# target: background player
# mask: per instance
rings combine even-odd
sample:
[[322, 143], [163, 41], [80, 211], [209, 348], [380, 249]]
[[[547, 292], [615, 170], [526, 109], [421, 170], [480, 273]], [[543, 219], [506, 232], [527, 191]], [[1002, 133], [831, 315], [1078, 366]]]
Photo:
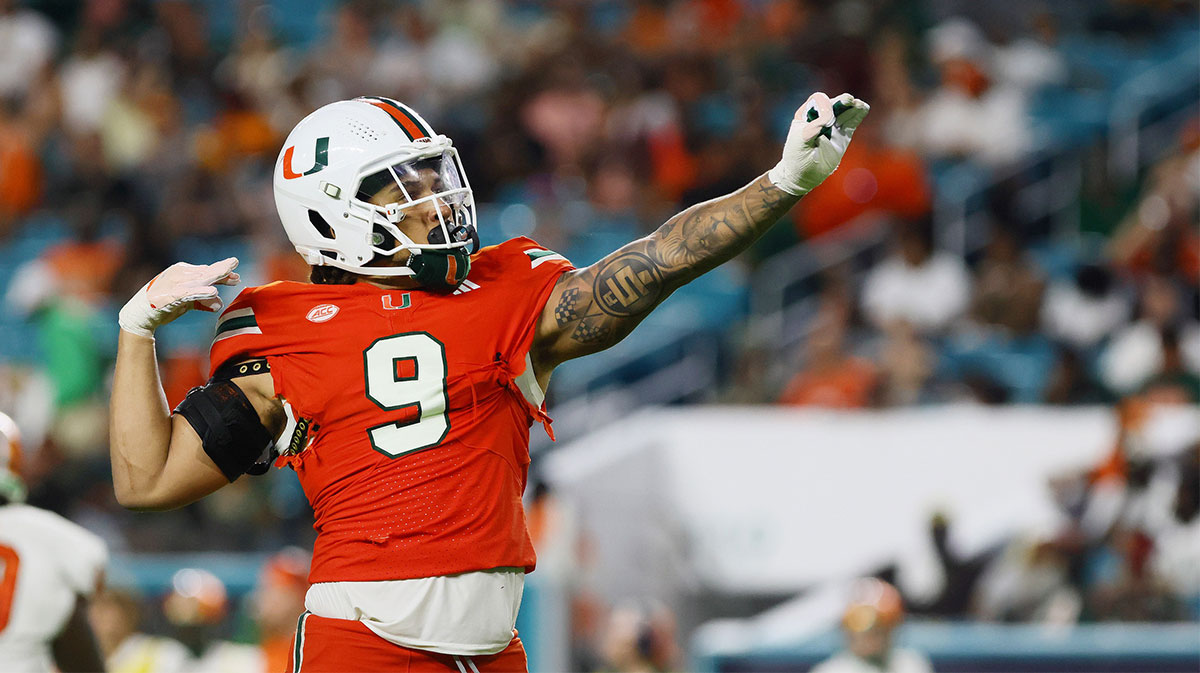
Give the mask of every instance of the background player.
[[298, 625], [293, 668], [307, 670], [422, 668], [524, 670], [524, 653], [512, 630], [525, 576], [535, 565], [520, 500], [528, 464], [528, 427], [544, 416], [544, 391], [557, 364], [613, 346], [675, 289], [741, 252], [834, 170], [869, 106], [846, 93], [833, 100], [817, 92], [796, 112], [779, 165], [750, 184], [726, 196], [688, 208], [655, 231], [582, 270], [526, 238], [477, 251], [473, 196], [452, 144], [410, 109], [389, 99], [363, 98], [332, 104], [313, 113], [293, 130], [275, 167], [275, 199], [288, 236], [313, 269], [312, 284], [281, 283], [245, 290], [221, 317], [211, 356], [213, 378], [169, 415], [156, 369], [153, 330], [195, 305], [214, 311], [221, 306], [214, 285], [237, 283], [234, 258], [209, 266], [174, 265], [152, 280], [124, 308], [112, 402], [111, 446], [115, 493], [124, 506], [142, 509], [176, 508], [216, 490], [246, 472], [265, 469], [264, 452], [278, 439], [313, 505], [318, 533], [305, 616]]
[[178, 641], [168, 637], [149, 634], [141, 631], [143, 617], [142, 596], [130, 587], [114, 586], [111, 582], [91, 600], [89, 608], [89, 619], [106, 662], [108, 673], [143, 673], [147, 671], [158, 673], [182, 673], [188, 670], [193, 661], [188, 648]]
[[858, 580], [851, 590], [851, 596], [841, 622], [845, 639], [845, 649], [812, 669], [813, 673], [930, 673], [933, 669], [928, 659], [923, 654], [909, 649], [894, 647], [893, 634], [905, 617], [901, 595], [891, 584], [875, 578]]
[[21, 449], [18, 430], [11, 418], [0, 412], [0, 669], [7, 673], [63, 671], [101, 671], [104, 666], [87, 618], [87, 600], [100, 586], [107, 561], [107, 549], [103, 541], [92, 533], [52, 512], [23, 504], [26, 492], [20, 476]]

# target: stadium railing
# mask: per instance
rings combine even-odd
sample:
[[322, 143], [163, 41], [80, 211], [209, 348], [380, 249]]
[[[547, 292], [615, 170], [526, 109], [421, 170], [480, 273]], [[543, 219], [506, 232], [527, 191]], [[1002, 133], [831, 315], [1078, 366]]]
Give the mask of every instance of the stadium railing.
[[[928, 656], [936, 670], [969, 672], [1022, 671], [1030, 673], [1069, 671], [1139, 671], [1144, 673], [1195, 671], [1200, 660], [1200, 640], [1197, 623], [1106, 623], [1074, 625], [1006, 624], [922, 621], [911, 620], [898, 629], [898, 645], [918, 650]], [[806, 671], [841, 648], [841, 635], [833, 630], [798, 642], [769, 645], [727, 643], [711, 640], [712, 632], [701, 627], [692, 640], [692, 670], [703, 673]]]

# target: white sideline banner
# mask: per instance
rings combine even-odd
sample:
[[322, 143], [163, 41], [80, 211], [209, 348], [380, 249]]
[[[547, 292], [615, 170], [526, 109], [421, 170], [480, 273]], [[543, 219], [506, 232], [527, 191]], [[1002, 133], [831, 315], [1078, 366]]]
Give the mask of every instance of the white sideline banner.
[[[579, 518], [593, 554], [587, 572], [593, 587], [615, 597], [671, 596], [690, 587], [741, 593], [788, 592], [865, 572], [890, 562], [899, 562], [907, 590], [920, 594], [940, 583], [927, 532], [930, 515], [943, 511], [952, 518], [951, 547], [963, 555], [980, 551], [1014, 534], [1044, 534], [1058, 527], [1059, 514], [1051, 498], [1048, 479], [1096, 464], [1112, 450], [1116, 436], [1115, 412], [1108, 408], [984, 407], [956, 406], [877, 412], [844, 412], [772, 407], [692, 407], [650, 410], [550, 453], [546, 460], [547, 478]], [[1190, 408], [1160, 410], [1157, 435], [1147, 431], [1146, 450], [1174, 453], [1199, 434], [1200, 414]]]

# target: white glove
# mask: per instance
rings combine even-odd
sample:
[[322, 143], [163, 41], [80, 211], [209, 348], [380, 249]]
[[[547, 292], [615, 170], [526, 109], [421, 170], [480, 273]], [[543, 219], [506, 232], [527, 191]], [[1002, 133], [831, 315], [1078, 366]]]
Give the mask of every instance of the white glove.
[[834, 172], [840, 162], [854, 131], [870, 110], [869, 105], [846, 92], [831, 101], [824, 93], [816, 92], [796, 112], [785, 143], [782, 160], [767, 174], [773, 184], [791, 195], [802, 196], [812, 190]]
[[238, 265], [237, 258], [232, 257], [210, 265], [194, 265], [180, 262], [170, 266], [139, 290], [120, 311], [118, 321], [121, 329], [140, 336], [152, 338], [155, 329], [173, 320], [192, 308], [212, 312], [219, 311], [223, 305], [215, 285], [236, 285], [241, 279], [234, 270]]

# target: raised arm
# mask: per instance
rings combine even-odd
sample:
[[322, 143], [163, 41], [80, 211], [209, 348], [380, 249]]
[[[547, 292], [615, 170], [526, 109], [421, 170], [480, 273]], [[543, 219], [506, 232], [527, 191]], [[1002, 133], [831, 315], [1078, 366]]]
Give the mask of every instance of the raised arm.
[[797, 111], [786, 141], [783, 158], [776, 167], [748, 185], [728, 195], [692, 206], [671, 218], [654, 233], [630, 243], [591, 266], [564, 274], [556, 285], [541, 316], [531, 356], [540, 382], [544, 387], [553, 368], [564, 361], [606, 349], [620, 341], [674, 290], [737, 255], [767, 230], [803, 196], [831, 174], [840, 161], [854, 131], [870, 109], [866, 104], [845, 93], [832, 101], [822, 93], [816, 93]]
[[[235, 258], [199, 267], [183, 264], [172, 266], [146, 285], [121, 311], [121, 326], [110, 411], [110, 455], [115, 496], [123, 506], [133, 509], [169, 509], [188, 504], [230, 482], [205, 451], [199, 436], [186, 419], [170, 414], [157, 368], [153, 330], [195, 306], [209, 311], [221, 308], [214, 284], [236, 284]], [[274, 397], [269, 373], [241, 378], [235, 382], [253, 406], [264, 426], [277, 434], [283, 425], [282, 411]]]

